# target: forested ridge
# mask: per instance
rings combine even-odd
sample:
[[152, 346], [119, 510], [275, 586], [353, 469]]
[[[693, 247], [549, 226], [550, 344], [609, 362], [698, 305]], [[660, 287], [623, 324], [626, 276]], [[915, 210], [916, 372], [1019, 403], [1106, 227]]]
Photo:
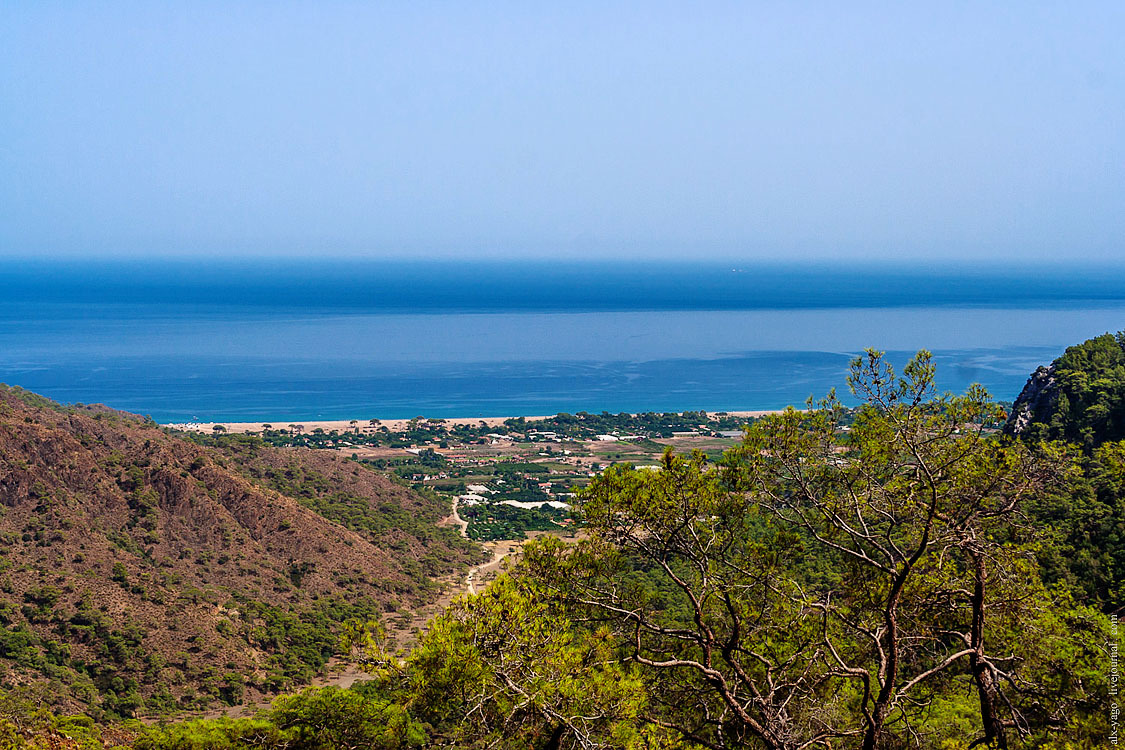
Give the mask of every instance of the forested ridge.
[[1040, 556], [1048, 580], [1063, 581], [1085, 599], [1109, 611], [1124, 602], [1125, 572], [1125, 332], [1103, 335], [1071, 347], [1049, 366], [1037, 369], [1013, 406], [1004, 431], [1030, 445], [1046, 442], [1061, 442], [1076, 447], [1075, 470], [1063, 487], [1036, 498], [1028, 509], [1043, 528], [1050, 531], [1052, 544], [1044, 544]]
[[[611, 466], [581, 492], [575, 513], [585, 532], [575, 543], [547, 535], [525, 545], [518, 564], [480, 594], [456, 598], [408, 654], [396, 654], [377, 623], [355, 623], [340, 632], [373, 677], [351, 689], [311, 689], [278, 699], [253, 718], [192, 720], [153, 726], [121, 721], [102, 725], [42, 711], [30, 692], [11, 688], [0, 704], [0, 747], [128, 747], [153, 750], [255, 747], [285, 749], [452, 747], [527, 750], [542, 748], [865, 748], [1096, 748], [1112, 741], [1110, 655], [1124, 567], [1125, 440], [1117, 417], [1125, 406], [1125, 339], [1120, 335], [1086, 341], [1036, 373], [1008, 415], [979, 387], [959, 395], [938, 393], [930, 355], [922, 351], [898, 374], [874, 350], [853, 362], [847, 385], [863, 405], [848, 411], [834, 395], [757, 421], [722, 459], [666, 453], [658, 470]], [[278, 455], [242, 462], [265, 481], [343, 519], [351, 527], [367, 522], [316, 475], [285, 474]]]

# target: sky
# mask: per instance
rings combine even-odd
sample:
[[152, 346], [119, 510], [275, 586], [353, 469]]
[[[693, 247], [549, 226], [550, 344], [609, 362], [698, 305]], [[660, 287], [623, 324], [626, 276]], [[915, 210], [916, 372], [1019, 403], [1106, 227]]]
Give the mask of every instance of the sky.
[[778, 3], [228, 2], [93, 3], [8, 0], [0, 5], [0, 257], [252, 257], [820, 260], [1121, 260], [1125, 251], [1125, 2]]

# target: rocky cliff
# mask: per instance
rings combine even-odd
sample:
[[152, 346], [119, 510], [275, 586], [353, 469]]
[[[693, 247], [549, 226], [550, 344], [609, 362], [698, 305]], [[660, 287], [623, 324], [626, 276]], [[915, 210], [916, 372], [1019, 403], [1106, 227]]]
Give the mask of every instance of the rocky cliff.
[[1058, 401], [1059, 389], [1054, 365], [1049, 367], [1040, 366], [1032, 374], [1014, 403], [1004, 429], [1007, 434], [1019, 435], [1025, 432], [1035, 420], [1040, 420], [1053, 411]]
[[1066, 440], [1090, 452], [1106, 442], [1125, 440], [1125, 332], [1115, 334], [1104, 334], [1070, 347], [1048, 367], [1040, 367], [1033, 373], [1013, 407], [1005, 430], [1030, 441], [1051, 440]]

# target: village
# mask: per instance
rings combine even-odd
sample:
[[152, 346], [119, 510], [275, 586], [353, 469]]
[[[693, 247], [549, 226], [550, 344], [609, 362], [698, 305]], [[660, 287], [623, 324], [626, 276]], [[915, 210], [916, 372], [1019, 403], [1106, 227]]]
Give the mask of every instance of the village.
[[416, 488], [450, 498], [467, 526], [468, 537], [482, 541], [523, 539], [527, 533], [568, 529], [573, 522], [569, 512], [576, 493], [603, 469], [615, 463], [627, 463], [640, 468], [657, 466], [661, 454], [669, 447], [678, 452], [700, 450], [716, 455], [736, 443], [742, 434], [741, 430], [714, 430], [707, 424], [695, 425], [693, 429], [666, 430], [672, 434], [667, 437], [617, 429], [591, 435], [577, 435], [564, 428], [491, 431], [466, 442], [451, 442], [442, 422], [417, 423], [416, 430], [436, 433], [423, 441], [400, 447], [341, 446], [336, 449], [395, 474]]
[[699, 450], [714, 458], [741, 440], [744, 426], [759, 418], [763, 412], [688, 412], [678, 413], [613, 414], [561, 413], [550, 417], [471, 419], [414, 418], [407, 420], [356, 420], [279, 425], [268, 423], [228, 423], [176, 425], [201, 434], [255, 434], [271, 445], [331, 450], [394, 476], [419, 491], [435, 494], [445, 500], [465, 524], [466, 536], [480, 541], [523, 540], [528, 533], [567, 530], [573, 523], [570, 512], [576, 493], [603, 469], [617, 463], [656, 468], [665, 449], [683, 453]]

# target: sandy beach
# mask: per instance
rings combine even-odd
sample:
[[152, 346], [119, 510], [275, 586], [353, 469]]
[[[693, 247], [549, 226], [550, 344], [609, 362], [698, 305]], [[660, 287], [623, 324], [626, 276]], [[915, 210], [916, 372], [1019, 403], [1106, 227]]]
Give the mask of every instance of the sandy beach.
[[[178, 430], [211, 433], [217, 425], [223, 427], [227, 433], [247, 433], [262, 432], [268, 424], [270, 429], [290, 429], [290, 425], [300, 425], [306, 433], [319, 428], [327, 432], [352, 432], [357, 429], [362, 432], [385, 427], [392, 432], [398, 432], [406, 429], [410, 419], [390, 419], [380, 420], [372, 427], [370, 418], [351, 420], [316, 420], [296, 421], [290, 420], [247, 422], [206, 422], [168, 423], [163, 426]], [[491, 427], [502, 427], [505, 421], [514, 417], [467, 417], [463, 418], [442, 418], [445, 423], [451, 425], [478, 425], [482, 423]], [[777, 409], [763, 411], [730, 411], [721, 413], [739, 417], [759, 417], [779, 411]], [[528, 416], [522, 417], [530, 422], [548, 419], [555, 415], [546, 416]], [[709, 412], [713, 417], [721, 412]]]

